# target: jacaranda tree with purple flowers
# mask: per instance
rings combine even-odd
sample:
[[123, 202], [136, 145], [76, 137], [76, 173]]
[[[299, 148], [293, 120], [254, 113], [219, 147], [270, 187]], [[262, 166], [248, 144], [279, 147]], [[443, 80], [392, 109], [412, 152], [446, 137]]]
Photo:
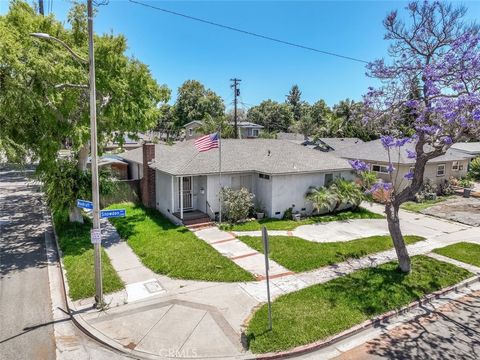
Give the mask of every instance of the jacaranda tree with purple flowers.
[[[376, 182], [370, 191], [383, 190], [389, 194], [385, 207], [389, 229], [398, 257], [400, 269], [405, 273], [411, 270], [410, 260], [400, 228], [399, 207], [404, 202], [412, 199], [423, 185], [425, 164], [430, 160], [444, 154], [454, 142], [478, 138], [480, 134], [480, 69], [479, 28], [474, 24], [464, 23], [466, 8], [441, 2], [414, 1], [405, 8], [410, 20], [405, 22], [399, 18], [397, 11], [391, 12], [384, 21], [386, 32], [385, 39], [392, 41], [388, 52], [392, 60], [388, 63], [384, 60], [376, 60], [367, 66], [369, 76], [380, 80], [381, 86], [377, 88], [370, 88], [364, 97], [365, 109], [365, 121], [375, 125], [383, 131], [382, 143], [387, 152], [405, 151], [407, 157], [416, 161], [412, 171], [401, 180], [409, 183], [400, 187], [393, 177], [391, 182]], [[393, 174], [396, 159], [391, 159], [388, 169]], [[363, 171], [362, 164], [357, 162], [351, 165], [359, 171]], [[412, 92], [412, 86], [419, 90]]]

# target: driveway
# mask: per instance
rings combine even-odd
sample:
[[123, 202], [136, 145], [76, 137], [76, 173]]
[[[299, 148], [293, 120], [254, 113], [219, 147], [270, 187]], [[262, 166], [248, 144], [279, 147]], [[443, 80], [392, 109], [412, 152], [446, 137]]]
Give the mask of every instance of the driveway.
[[472, 197], [468, 198], [465, 198], [458, 196], [452, 198], [426, 209], [422, 211], [423, 214], [430, 215], [449, 220], [455, 221], [472, 226], [480, 226], [480, 199]]

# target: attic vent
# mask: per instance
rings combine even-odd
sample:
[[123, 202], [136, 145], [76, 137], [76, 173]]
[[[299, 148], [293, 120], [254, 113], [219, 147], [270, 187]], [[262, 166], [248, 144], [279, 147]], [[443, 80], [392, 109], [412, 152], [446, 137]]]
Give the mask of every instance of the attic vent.
[[267, 156], [270, 156], [271, 155], [271, 151], [269, 149], [267, 152]]

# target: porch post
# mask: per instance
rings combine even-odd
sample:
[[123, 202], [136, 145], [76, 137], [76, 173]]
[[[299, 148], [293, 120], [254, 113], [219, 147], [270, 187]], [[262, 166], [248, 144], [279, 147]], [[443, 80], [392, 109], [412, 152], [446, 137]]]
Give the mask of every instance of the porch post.
[[183, 219], [183, 176], [181, 176], [180, 179], [180, 217], [182, 221]]
[[172, 215], [175, 211], [175, 188], [174, 184], [176, 177], [172, 176], [171, 179], [171, 209]]

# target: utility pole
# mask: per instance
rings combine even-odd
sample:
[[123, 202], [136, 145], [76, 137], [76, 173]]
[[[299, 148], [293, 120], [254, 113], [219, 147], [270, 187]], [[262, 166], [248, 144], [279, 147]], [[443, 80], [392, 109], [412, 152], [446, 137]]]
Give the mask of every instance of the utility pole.
[[[97, 141], [96, 103], [95, 65], [94, 54], [93, 12], [93, 7], [92, 0], [87, 0], [88, 34], [89, 62], [89, 78], [90, 100], [90, 117], [91, 137], [90, 141], [91, 151], [91, 158], [92, 186], [93, 220], [92, 239], [96, 237], [101, 239], [99, 191], [98, 166]], [[95, 292], [95, 306], [100, 309], [103, 305], [103, 292], [102, 277], [101, 254], [101, 241], [95, 241], [94, 248]]]
[[39, 12], [43, 17], [44, 13], [44, 2], [43, 0], [39, 0]]
[[237, 78], [234, 78], [229, 80], [233, 82], [232, 86], [230, 87], [234, 89], [234, 135], [237, 140], [238, 138], [238, 134], [237, 115], [237, 98], [240, 94], [240, 89], [238, 89], [238, 85], [241, 80]]

